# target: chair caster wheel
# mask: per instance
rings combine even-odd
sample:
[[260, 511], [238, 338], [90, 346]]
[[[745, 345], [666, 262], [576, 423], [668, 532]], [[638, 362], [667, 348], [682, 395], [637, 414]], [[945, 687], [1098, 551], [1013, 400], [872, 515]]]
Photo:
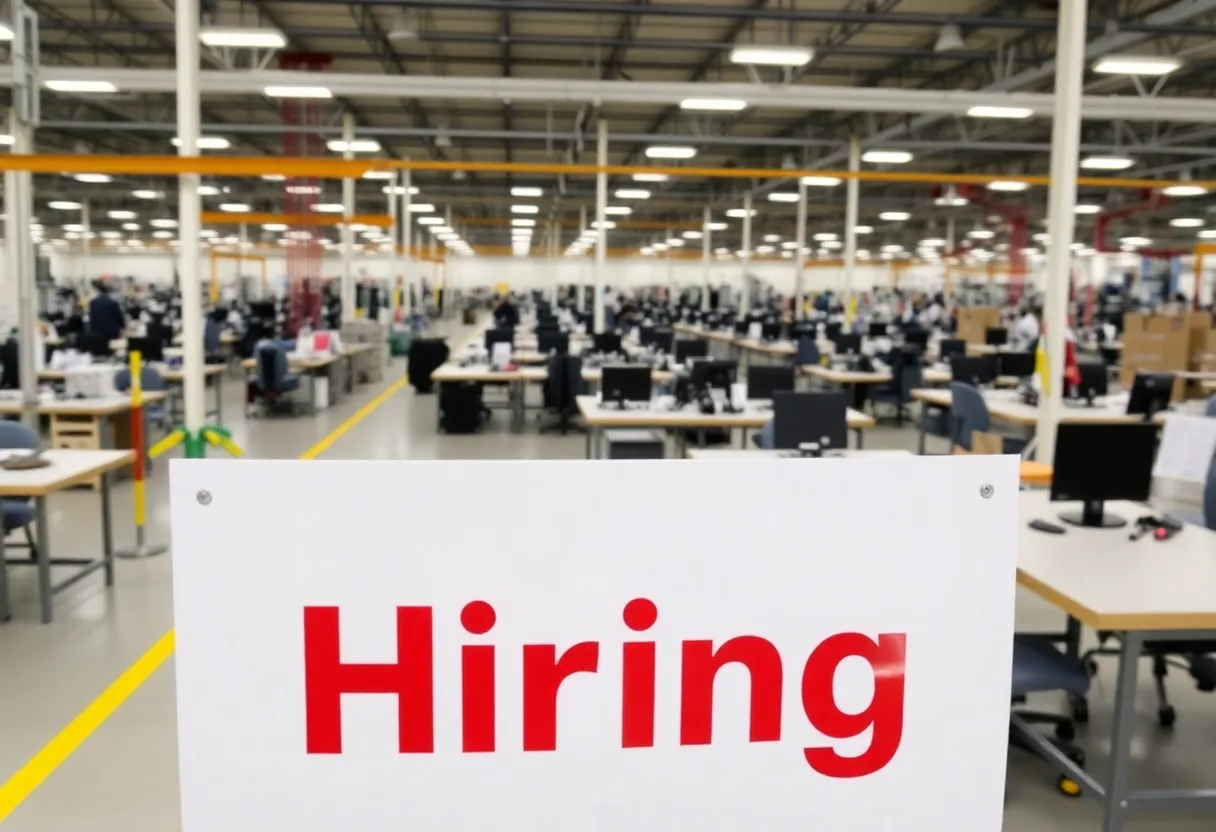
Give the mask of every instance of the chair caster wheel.
[[1057, 779], [1057, 788], [1060, 793], [1066, 797], [1075, 798], [1082, 796], [1082, 791], [1080, 785], [1066, 776], [1062, 775]]
[[1084, 668], [1087, 674], [1091, 678], [1096, 678], [1099, 669], [1096, 660], [1090, 659], [1084, 662]]
[[1158, 709], [1158, 722], [1160, 727], [1167, 728], [1173, 727], [1176, 721], [1176, 712], [1173, 706], [1164, 706]]
[[1075, 737], [1075, 730], [1072, 722], [1064, 722], [1057, 724], [1055, 730], [1055, 736], [1062, 741], [1072, 741]]
[[1087, 701], [1083, 699], [1078, 699], [1073, 703], [1072, 710], [1072, 717], [1074, 722], [1080, 724], [1087, 724], [1089, 715]]

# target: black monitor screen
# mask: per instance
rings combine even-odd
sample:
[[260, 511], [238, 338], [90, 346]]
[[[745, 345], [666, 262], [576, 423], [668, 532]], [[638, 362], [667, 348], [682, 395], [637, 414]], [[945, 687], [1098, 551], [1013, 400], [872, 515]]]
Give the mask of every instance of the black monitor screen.
[[782, 326], [780, 322], [770, 321], [766, 321], [762, 326], [762, 339], [766, 341], [775, 341], [779, 339], [781, 334]]
[[88, 333], [79, 333], [76, 339], [76, 347], [79, 351], [88, 353], [96, 357], [108, 357], [114, 353], [110, 346], [110, 340], [107, 336]]
[[639, 345], [646, 347], [652, 345], [655, 331], [655, 327], [651, 325], [642, 325], [638, 327], [637, 337]]
[[996, 356], [989, 355], [987, 356], [956, 356], [951, 363], [952, 380], [976, 386], [989, 385], [994, 383], [996, 378]]
[[848, 395], [845, 391], [817, 391], [813, 392], [778, 392], [774, 394], [774, 448], [784, 450], [796, 450], [804, 443], [814, 442], [820, 445], [821, 450], [842, 450], [847, 448], [847, 417]]
[[951, 339], [942, 339], [939, 346], [939, 351], [940, 357], [943, 361], [947, 361], [951, 360], [953, 356], [966, 356], [967, 351], [966, 346], [966, 342], [962, 339]]
[[1077, 364], [1079, 379], [1075, 392], [1077, 397], [1091, 400], [1106, 395], [1108, 391], [1108, 372], [1106, 362], [1100, 361], [1082, 361]]
[[708, 342], [697, 339], [679, 339], [674, 342], [674, 356], [676, 363], [681, 364], [686, 363], [687, 359], [698, 358], [704, 358], [708, 356]]
[[1036, 368], [1035, 354], [1029, 352], [1001, 352], [996, 355], [998, 375], [1023, 378], [1034, 375]]
[[1108, 424], [1062, 423], [1058, 427], [1054, 459], [1050, 499], [1057, 502], [1078, 501], [1086, 504], [1081, 514], [1063, 514], [1061, 519], [1081, 525], [1123, 525], [1120, 519], [1104, 514], [1101, 502], [1111, 500], [1146, 501], [1150, 496], [1157, 432], [1155, 425], [1142, 423]]
[[537, 331], [537, 348], [539, 353], [546, 355], [552, 353], [564, 354], [569, 352], [569, 333], [552, 331]]
[[514, 330], [509, 328], [493, 328], [486, 331], [484, 337], [484, 344], [487, 351], [493, 351], [494, 344], [499, 343], [504, 343], [513, 344], [514, 340]]
[[859, 354], [861, 351], [861, 335], [858, 333], [842, 333], [835, 338], [836, 354]]
[[737, 372], [737, 361], [702, 359], [691, 363], [690, 378], [693, 389], [716, 388], [729, 392], [730, 386], [735, 380]]
[[922, 352], [927, 349], [929, 334], [928, 330], [920, 329], [907, 329], [904, 333], [904, 341], [905, 345], [918, 347]]
[[1001, 346], [1006, 344], [1008, 335], [1006, 329], [1002, 327], [987, 327], [985, 335], [985, 344], [995, 346]]
[[651, 345], [656, 351], [664, 353], [671, 353], [674, 342], [674, 331], [667, 328], [656, 328], [652, 336]]
[[829, 322], [825, 324], [824, 333], [826, 339], [833, 341], [839, 336], [842, 330], [842, 323], [838, 322]]
[[602, 378], [601, 382], [602, 398], [604, 402], [649, 402], [651, 398], [651, 389], [652, 383], [651, 368], [646, 366], [609, 366], [602, 367]]
[[163, 361], [163, 342], [156, 338], [144, 337], [146, 338], [129, 338], [127, 344], [127, 355], [139, 351], [142, 361]]
[[1127, 414], [1143, 415], [1147, 421], [1158, 412], [1168, 409], [1175, 378], [1173, 373], [1159, 373], [1137, 372], [1133, 384], [1127, 408]]
[[776, 392], [783, 392], [795, 390], [795, 368], [787, 365], [753, 365], [748, 368], [747, 375], [747, 399], [752, 400], [771, 400]]
[[620, 333], [614, 332], [604, 332], [593, 335], [594, 352], [608, 354], [621, 352], [621, 345], [622, 341]]
[[887, 330], [888, 326], [886, 322], [871, 321], [868, 326], [868, 335], [872, 338], [879, 338], [887, 336]]

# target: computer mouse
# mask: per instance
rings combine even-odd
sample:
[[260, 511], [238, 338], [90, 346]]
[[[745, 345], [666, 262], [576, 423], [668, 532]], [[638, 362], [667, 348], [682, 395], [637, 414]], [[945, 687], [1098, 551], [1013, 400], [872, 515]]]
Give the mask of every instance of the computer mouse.
[[1039, 519], [1034, 519], [1028, 524], [1030, 528], [1041, 532], [1053, 534], [1064, 534], [1066, 530], [1063, 526], [1058, 525]]

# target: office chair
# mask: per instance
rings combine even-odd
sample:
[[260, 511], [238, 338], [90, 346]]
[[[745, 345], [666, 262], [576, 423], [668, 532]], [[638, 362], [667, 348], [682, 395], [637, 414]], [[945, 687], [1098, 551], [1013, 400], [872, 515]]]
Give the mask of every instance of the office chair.
[[[1013, 704], [1023, 704], [1030, 693], [1063, 691], [1073, 697], [1084, 697], [1090, 685], [1090, 678], [1081, 664], [1057, 650], [1048, 638], [1038, 635], [1014, 634], [1011, 696]], [[1040, 756], [1045, 756], [1037, 744], [1046, 741], [1079, 766], [1085, 765], [1085, 753], [1071, 744], [1074, 733], [1073, 720], [1066, 716], [1044, 712], [1011, 709], [1010, 730], [1010, 744]], [[1081, 796], [1079, 785], [1061, 774], [1057, 781], [1057, 787], [1066, 796]], [[1055, 726], [1055, 736], [1050, 738], [1040, 736], [1030, 728], [1036, 724], [1047, 724]]]
[[[968, 452], [972, 450], [971, 438], [973, 430], [986, 434], [991, 428], [990, 412], [981, 392], [972, 385], [960, 382], [951, 382], [949, 387], [951, 395], [952, 444]], [[1008, 454], [1020, 454], [1026, 444], [1025, 440], [1016, 437], [1002, 436], [1002, 452]]]
[[[159, 372], [155, 367], [145, 365], [141, 367], [141, 387], [144, 392], [163, 392], [166, 388], [165, 383]], [[143, 408], [149, 419], [164, 429], [166, 422], [167, 412], [163, 402], [144, 404]], [[127, 392], [131, 387], [131, 375], [129, 367], [124, 367], [115, 374], [115, 388], [120, 392]]]
[[[0, 535], [7, 536], [10, 532], [19, 528], [23, 530], [32, 563], [37, 558], [37, 548], [31, 532], [31, 528], [37, 516], [32, 501], [27, 498], [1, 498], [0, 503]], [[16, 421], [0, 420], [0, 449], [15, 449], [38, 450], [39, 440], [37, 433], [26, 425]]]
[[1204, 415], [1208, 417], [1216, 417], [1216, 394], [1215, 394], [1209, 398], [1205, 404]]
[[585, 393], [585, 384], [582, 377], [582, 358], [559, 352], [551, 356], [548, 363], [548, 377], [544, 389], [545, 408], [556, 412], [557, 420], [541, 426], [538, 431], [543, 434], [555, 431], [565, 435], [570, 431], [586, 432], [586, 428], [572, 421], [578, 412], [576, 398]]
[[751, 438], [753, 444], [758, 448], [764, 450], [770, 450], [774, 448], [775, 434], [775, 419], [766, 423], [760, 431], [753, 434]]
[[803, 336], [798, 339], [797, 346], [797, 351], [795, 360], [798, 365], [816, 365], [820, 363], [821, 357], [820, 351], [815, 338], [808, 336]]
[[891, 369], [892, 378], [890, 382], [872, 387], [869, 394], [870, 400], [875, 406], [875, 416], [877, 417], [877, 405], [884, 404], [894, 407], [896, 423], [902, 427], [907, 410], [912, 401], [911, 391], [923, 386], [923, 369], [916, 360], [910, 358], [900, 350], [893, 354]]
[[294, 416], [299, 403], [287, 395], [299, 389], [301, 382], [298, 374], [289, 372], [286, 352], [280, 345], [268, 341], [259, 345], [256, 352], [255, 376], [250, 380], [250, 391], [252, 400], [260, 399], [266, 411], [272, 410], [275, 405], [286, 404]]
[[226, 362], [222, 354], [221, 341], [222, 329], [221, 324], [209, 315], [204, 321], [203, 336], [204, 357], [206, 364], [222, 364]]

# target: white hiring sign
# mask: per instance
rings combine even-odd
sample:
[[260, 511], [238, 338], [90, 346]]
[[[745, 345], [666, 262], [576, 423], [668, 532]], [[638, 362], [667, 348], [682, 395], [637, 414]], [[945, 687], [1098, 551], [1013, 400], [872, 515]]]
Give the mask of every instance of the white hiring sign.
[[[1017, 459], [997, 456], [699, 462], [333, 462], [173, 460], [171, 467], [182, 832], [259, 829], [319, 832], [375, 830], [671, 832], [938, 830], [997, 832], [1001, 827], [1009, 709], [1017, 528]], [[942, 787], [952, 775], [966, 778], [965, 789]]]

